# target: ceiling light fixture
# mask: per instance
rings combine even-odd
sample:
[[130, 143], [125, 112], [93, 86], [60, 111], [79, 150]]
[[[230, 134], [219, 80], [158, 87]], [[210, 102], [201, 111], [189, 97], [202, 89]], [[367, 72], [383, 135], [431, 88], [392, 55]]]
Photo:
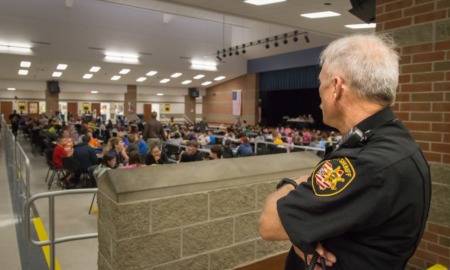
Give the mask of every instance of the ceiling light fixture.
[[28, 70], [27, 70], [22, 69], [18, 71], [18, 74], [21, 75], [27, 75], [28, 74]]
[[29, 54], [31, 54], [32, 53], [31, 46], [27, 44], [9, 43], [1, 42], [0, 40], [0, 51], [8, 53]]
[[16, 89], [17, 88], [9, 87], [6, 89], [9, 91], [15, 91]]
[[124, 54], [113, 52], [105, 52], [105, 59], [106, 61], [115, 62], [137, 63], [139, 62], [139, 60], [138, 55], [134, 54]]
[[91, 79], [93, 76], [93, 74], [87, 73], [83, 75], [83, 79]]
[[341, 16], [341, 14], [334, 12], [330, 11], [326, 11], [324, 12], [320, 12], [310, 13], [300, 14], [300, 16], [311, 19], [324, 18], [330, 17]]
[[205, 81], [207, 82], [204, 82], [200, 85], [206, 86], [211, 84], [213, 82], [209, 81]]
[[20, 67], [27, 68], [29, 68], [31, 66], [31, 62], [27, 61], [21, 61], [20, 63]]
[[188, 84], [192, 82], [191, 80], [186, 80], [181, 83], [184, 85]]
[[98, 94], [98, 91], [92, 90], [94, 91], [89, 91], [93, 94]]
[[160, 96], [164, 96], [164, 94], [162, 93], [158, 93], [155, 95]]
[[245, 0], [244, 2], [249, 4], [258, 5], [256, 6], [265, 5], [277, 3], [284, 2], [287, 0]]
[[376, 28], [376, 23], [372, 23], [368, 24], [353, 24], [345, 25], [345, 27], [352, 29], [365, 29]]
[[97, 72], [102, 68], [97, 66], [92, 66], [89, 71], [89, 72], [93, 72], [93, 73]]
[[52, 73], [52, 77], [61, 77], [62, 76], [62, 72], [56, 71]]
[[206, 76], [202, 74], [199, 74], [195, 76], [192, 78], [197, 80], [202, 78]]
[[117, 81], [118, 80], [122, 77], [117, 75], [116, 75], [112, 77], [111, 76], [111, 80]]
[[226, 78], [225, 76], [219, 76], [213, 79], [217, 81], [218, 81], [222, 80]]
[[148, 78], [144, 77], [139, 77], [136, 81], [138, 82], [142, 82], [146, 80]]
[[[210, 62], [193, 60], [191, 63], [191, 69], [200, 70], [213, 71], [217, 71], [217, 63], [213, 62]], [[231, 51], [231, 48], [230, 49]]]
[[120, 74], [124, 75], [129, 73], [130, 71], [130, 69], [123, 69], [119, 71], [119, 75]]
[[159, 72], [155, 71], [150, 71], [145, 75], [148, 76], [153, 76]]
[[244, 55], [246, 53], [246, 49], [249, 47], [260, 45], [262, 44], [267, 49], [271, 48], [270, 43], [273, 42], [274, 47], [278, 47], [281, 43], [281, 39], [283, 39], [283, 44], [288, 44], [288, 38], [293, 37], [293, 41], [296, 42], [298, 41], [298, 36], [303, 35], [305, 38], [305, 40], [308, 44], [310, 40], [307, 31], [300, 32], [296, 29], [295, 31], [261, 39], [247, 43], [245, 43], [239, 46], [231, 47], [227, 49], [224, 48], [220, 50], [217, 50], [217, 54], [216, 58], [220, 61], [223, 59], [220, 57], [221, 53], [223, 58], [227, 56], [238, 55], [240, 50]]
[[59, 70], [65, 70], [66, 69], [68, 65], [66, 64], [58, 64], [56, 69]]
[[161, 80], [160, 79], [160, 83], [162, 83], [162, 84], [166, 83], [170, 81], [170, 79], [166, 78]]
[[172, 78], [177, 78], [181, 76], [183, 74], [178, 72], [171, 75]]

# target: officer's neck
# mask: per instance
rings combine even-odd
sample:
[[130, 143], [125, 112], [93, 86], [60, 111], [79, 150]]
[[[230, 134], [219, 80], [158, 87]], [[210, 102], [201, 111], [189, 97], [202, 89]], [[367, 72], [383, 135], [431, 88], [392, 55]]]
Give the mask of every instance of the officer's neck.
[[378, 103], [364, 99], [358, 99], [353, 102], [349, 103], [348, 105], [344, 107], [342, 121], [341, 126], [337, 127], [341, 134], [345, 134], [349, 132], [351, 128], [352, 128], [367, 118], [381, 110], [385, 108]]

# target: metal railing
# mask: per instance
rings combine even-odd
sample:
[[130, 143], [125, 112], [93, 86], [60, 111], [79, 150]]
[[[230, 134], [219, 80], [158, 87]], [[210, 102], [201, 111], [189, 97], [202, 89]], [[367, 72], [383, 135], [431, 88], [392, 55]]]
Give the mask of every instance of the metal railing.
[[30, 161], [20, 144], [16, 141], [15, 154], [15, 173], [16, 181], [17, 179], [20, 183], [21, 190], [22, 194], [20, 194], [26, 198], [26, 199], [30, 198], [31, 194], [30, 189]]
[[[98, 233], [83, 234], [77, 235], [68, 236], [59, 238], [55, 238], [55, 197], [59, 196], [91, 193], [95, 193], [99, 190], [96, 188], [89, 189], [83, 189], [71, 190], [59, 191], [47, 192], [34, 195], [27, 200], [25, 207], [25, 228], [26, 236], [29, 242], [34, 245], [39, 246], [50, 246], [50, 270], [54, 270], [56, 265], [55, 248], [56, 244], [72, 241], [94, 238], [98, 238]], [[37, 199], [48, 198], [49, 212], [49, 239], [45, 241], [37, 241], [31, 237], [31, 207], [33, 207], [33, 204]]]

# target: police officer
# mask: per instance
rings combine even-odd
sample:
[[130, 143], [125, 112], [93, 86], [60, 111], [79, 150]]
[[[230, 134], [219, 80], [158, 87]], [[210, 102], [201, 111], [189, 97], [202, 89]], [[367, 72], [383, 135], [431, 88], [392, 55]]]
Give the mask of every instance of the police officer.
[[338, 129], [344, 136], [336, 148], [322, 159], [311, 174], [295, 180], [284, 179], [279, 183], [277, 191], [267, 198], [260, 220], [260, 235], [267, 240], [289, 240], [293, 245], [286, 260], [285, 269], [311, 269], [317, 262], [328, 269], [403, 269], [419, 244], [424, 228], [429, 209], [431, 188], [429, 167], [419, 147], [392, 110], [399, 76], [398, 57], [391, 40], [373, 35], [359, 34], [336, 40], [325, 49], [321, 56], [320, 88], [319, 92], [324, 123]]

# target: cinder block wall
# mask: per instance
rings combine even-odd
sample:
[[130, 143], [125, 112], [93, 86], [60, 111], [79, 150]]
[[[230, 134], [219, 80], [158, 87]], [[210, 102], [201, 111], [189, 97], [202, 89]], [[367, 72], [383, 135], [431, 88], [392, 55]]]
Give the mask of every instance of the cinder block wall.
[[249, 264], [287, 251], [291, 245], [288, 241], [270, 242], [260, 239], [258, 231], [258, 219], [267, 195], [273, 192], [279, 179], [309, 174], [319, 160], [316, 155], [304, 152], [280, 155], [262, 156], [180, 164], [174, 164], [142, 168], [108, 171], [99, 182], [98, 202], [99, 206], [99, 254], [98, 261], [99, 269], [123, 269], [170, 270], [183, 269], [209, 270], [232, 269], [238, 266]]
[[450, 122], [450, 1], [446, 0], [377, 0], [376, 11], [377, 32], [384, 32], [392, 34], [399, 47], [401, 63], [400, 85], [397, 96], [396, 113], [402, 119], [424, 151], [426, 158], [431, 163], [432, 179], [432, 204], [426, 230], [418, 250], [410, 261], [407, 269], [425, 269], [437, 263], [450, 267]]

